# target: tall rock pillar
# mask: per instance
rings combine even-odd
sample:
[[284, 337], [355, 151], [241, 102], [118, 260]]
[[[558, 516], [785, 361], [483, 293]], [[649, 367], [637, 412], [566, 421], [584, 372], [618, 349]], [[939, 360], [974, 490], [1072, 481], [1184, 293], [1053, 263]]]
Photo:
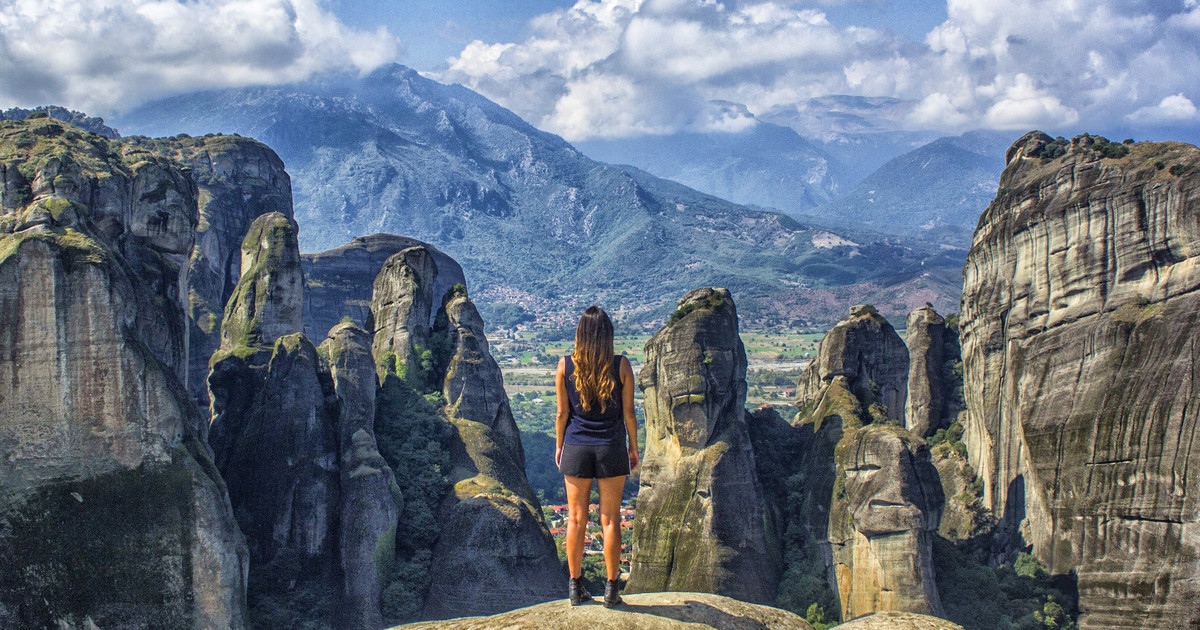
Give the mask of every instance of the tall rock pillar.
[[633, 553], [628, 592], [681, 591], [711, 592], [753, 602], [774, 602], [779, 567], [771, 550], [778, 543], [767, 539], [763, 500], [745, 420], [746, 356], [739, 334], [736, 310], [729, 292], [724, 289], [698, 289], [685, 295], [670, 322], [646, 343], [646, 363], [638, 378], [646, 399], [646, 443], [633, 537]]

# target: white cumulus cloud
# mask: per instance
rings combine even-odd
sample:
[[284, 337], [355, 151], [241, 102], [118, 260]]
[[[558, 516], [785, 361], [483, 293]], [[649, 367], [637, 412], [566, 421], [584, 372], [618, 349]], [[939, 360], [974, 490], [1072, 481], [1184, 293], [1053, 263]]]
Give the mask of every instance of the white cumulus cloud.
[[354, 30], [340, 23], [318, 0], [0, 0], [0, 104], [14, 105], [58, 104], [96, 113], [112, 113], [154, 97], [206, 88], [287, 83], [332, 70], [368, 71], [399, 56], [401, 43], [383, 28], [372, 31]]
[[573, 140], [689, 130], [742, 129], [751, 116], [731, 119], [718, 102], [743, 104], [752, 114], [803, 109], [808, 100], [831, 95], [895, 98], [906, 104], [907, 127], [948, 131], [980, 127], [1008, 130], [1079, 125], [1101, 127], [1123, 121], [1139, 124], [1165, 120], [1191, 120], [1187, 107], [1200, 84], [1200, 6], [1194, 1], [1148, 3], [1129, 0], [947, 0], [945, 20], [917, 42], [882, 28], [833, 23], [820, 7], [828, 2], [767, 0], [578, 0], [572, 7], [543, 14], [531, 22], [525, 42], [471, 42], [437, 78], [475, 88], [536, 124]]
[[1197, 120], [1198, 111], [1196, 105], [1182, 93], [1164, 97], [1157, 105], [1142, 107], [1130, 114], [1127, 118], [1135, 122], [1154, 124]]

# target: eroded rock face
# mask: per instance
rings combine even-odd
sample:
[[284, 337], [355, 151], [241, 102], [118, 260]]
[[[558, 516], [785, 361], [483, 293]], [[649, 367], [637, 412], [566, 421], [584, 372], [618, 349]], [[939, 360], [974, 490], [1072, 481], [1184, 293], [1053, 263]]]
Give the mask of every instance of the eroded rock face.
[[503, 386], [501, 371], [489, 352], [482, 321], [473, 303], [464, 295], [453, 296], [445, 303], [435, 336], [445, 335], [453, 351], [445, 372], [443, 395], [448, 404], [445, 411], [453, 427], [450, 480], [454, 492], [444, 501], [441, 513], [442, 528], [434, 552], [429, 590], [424, 613], [427, 618], [442, 618], [474, 614], [489, 614], [560, 597], [567, 576], [557, 558], [556, 547], [541, 516], [541, 507], [524, 474], [524, 452]]
[[374, 630], [383, 626], [381, 608], [382, 578], [393, 563], [397, 520], [402, 499], [392, 472], [379, 452], [374, 433], [375, 401], [377, 382], [369, 335], [351, 322], [334, 326], [319, 351], [328, 365], [337, 402], [336, 429], [338, 443], [341, 504], [339, 514], [340, 531], [339, 552], [344, 584], [344, 606], [349, 617], [348, 627]]
[[391, 471], [380, 455], [373, 435], [377, 381], [368, 333], [351, 324], [336, 325], [318, 351], [301, 332], [303, 293], [294, 222], [280, 214], [267, 214], [254, 221], [243, 244], [243, 274], [226, 309], [221, 338], [209, 378], [213, 415], [210, 439], [218, 466], [228, 483], [236, 516], [251, 545], [251, 615], [257, 624], [277, 623], [279, 611], [292, 609], [317, 623], [334, 623], [350, 628], [377, 628], [382, 625], [381, 598], [383, 582], [393, 563], [400, 496]]
[[226, 306], [221, 328], [221, 348], [231, 348], [253, 346], [270, 346], [276, 339], [303, 330], [303, 279], [300, 265], [296, 224], [282, 213], [270, 213], [261, 216], [252, 223], [242, 242], [241, 251], [241, 264], [242, 276]]
[[933, 574], [932, 537], [939, 525], [945, 499], [936, 468], [931, 463], [929, 446], [920, 438], [902, 427], [895, 413], [895, 397], [903, 395], [907, 373], [900, 375], [894, 365], [908, 366], [908, 354], [894, 329], [869, 306], [852, 309], [850, 316], [832, 329], [820, 343], [818, 357], [803, 373], [797, 390], [800, 410], [792, 424], [798, 429], [802, 454], [800, 467], [804, 490], [803, 511], [811, 543], [821, 549], [830, 587], [841, 608], [843, 621], [880, 611], [898, 611], [939, 615], [943, 613]]
[[[293, 218], [290, 179], [281, 160], [269, 147], [249, 138], [222, 136], [190, 138], [180, 136], [168, 139], [141, 140], [173, 155], [189, 168], [198, 188], [199, 216], [195, 242], [188, 263], [189, 364], [187, 385], [190, 393], [200, 407], [206, 409], [209, 403], [206, 383], [209, 359], [220, 345], [220, 326], [225, 306], [241, 276], [240, 248], [251, 223], [260, 216], [274, 212]], [[319, 339], [329, 327], [319, 332]]]
[[836, 459], [842, 485], [836, 485], [830, 513], [829, 539], [832, 546], [835, 573], [844, 619], [851, 619], [877, 611], [902, 611], [943, 616], [932, 567], [932, 536], [939, 526], [944, 499], [937, 471], [931, 463], [929, 448], [921, 439], [894, 425], [872, 424], [851, 432], [838, 444]]
[[908, 350], [889, 322], [871, 305], [859, 305], [850, 308], [850, 317], [844, 319], [828, 332], [818, 347], [817, 355], [802, 375], [797, 388], [798, 404], [804, 405], [817, 401], [827, 384], [834, 378], [840, 376], [845, 378], [850, 389], [871, 414], [903, 423], [909, 367]]
[[646, 446], [640, 481], [638, 513], [634, 526], [629, 592], [682, 591], [711, 592], [753, 602], [773, 602], [779, 569], [773, 550], [779, 543], [768, 538], [764, 525], [763, 495], [745, 422], [746, 356], [738, 331], [736, 309], [726, 289], [697, 289], [680, 300], [678, 314], [646, 344], [646, 363], [638, 378], [646, 400]]
[[196, 190], [178, 163], [165, 156], [88, 134], [64, 122], [36, 120], [0, 123], [0, 207], [0, 451], [0, 585], [0, 626], [16, 628], [95, 624], [101, 627], [245, 628], [246, 546], [235, 524], [223, 483], [202, 440], [203, 419], [189, 400], [183, 383], [187, 362], [184, 262], [195, 234]]
[[1102, 158], [1097, 137], [1077, 136], [1062, 157], [1042, 160], [1050, 136], [1032, 131], [1011, 147], [999, 194], [982, 217], [966, 262], [961, 322], [967, 410], [965, 440], [972, 464], [984, 479], [986, 505], [1055, 573], [1078, 572], [1080, 628], [1182, 627], [1200, 623], [1200, 544], [1193, 533], [1198, 519], [1198, 478], [1180, 473], [1200, 463], [1200, 455], [1191, 438], [1200, 415], [1200, 397], [1193, 387], [1199, 364], [1195, 352], [1200, 280], [1200, 149], [1180, 143], [1136, 143], [1123, 158]]
[[[320, 337], [346, 317], [364, 328], [369, 314], [374, 280], [389, 257], [409, 247], [423, 247], [431, 253], [439, 273], [433, 284], [433, 299], [438, 302], [456, 284], [465, 284], [463, 271], [455, 260], [431, 245], [408, 237], [389, 234], [376, 234], [357, 238], [344, 245], [319, 254], [302, 254], [301, 259], [306, 282], [305, 331], [311, 337]], [[437, 315], [435, 303], [432, 315]], [[431, 316], [430, 327], [434, 323]]]
[[434, 301], [442, 296], [434, 296], [433, 290], [438, 272], [432, 253], [423, 247], [411, 247], [389, 257], [376, 277], [371, 300], [371, 313], [366, 326], [373, 334], [373, 352], [381, 378], [389, 372], [399, 374], [403, 379], [420, 369], [421, 352], [428, 349], [431, 318], [435, 312]]
[[906, 344], [910, 359], [905, 416], [906, 429], [915, 434], [924, 437], [941, 427], [947, 416], [946, 384], [944, 377], [944, 365], [947, 359], [945, 348], [947, 341], [946, 322], [930, 305], [913, 311], [908, 315], [906, 329]]

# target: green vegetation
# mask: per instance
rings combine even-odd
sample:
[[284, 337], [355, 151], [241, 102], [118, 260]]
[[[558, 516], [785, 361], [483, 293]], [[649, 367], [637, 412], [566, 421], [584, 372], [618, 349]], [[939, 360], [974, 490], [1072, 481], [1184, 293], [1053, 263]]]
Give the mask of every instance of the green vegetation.
[[724, 303], [724, 298], [717, 294], [716, 292], [702, 299], [689, 302], [680, 307], [672, 313], [667, 322], [668, 326], [676, 323], [691, 313], [697, 310], [712, 310], [720, 306]]
[[947, 618], [971, 630], [1075, 630], [1078, 616], [1077, 589], [1074, 576], [1050, 576], [1033, 555], [1020, 553], [1013, 564], [991, 567], [980, 564], [970, 555], [941, 537], [934, 537], [934, 563], [937, 584], [940, 592], [953, 594], [942, 599]]
[[449, 445], [453, 428], [439, 415], [444, 403], [438, 393], [425, 394], [393, 375], [388, 375], [377, 399], [375, 430], [380, 452], [392, 469], [403, 500], [396, 535], [396, 562], [384, 588], [383, 607], [386, 620], [397, 622], [413, 620], [419, 615], [430, 581], [429, 571], [433, 548], [439, 532], [438, 515], [440, 503], [450, 490], [446, 474], [449, 468]]

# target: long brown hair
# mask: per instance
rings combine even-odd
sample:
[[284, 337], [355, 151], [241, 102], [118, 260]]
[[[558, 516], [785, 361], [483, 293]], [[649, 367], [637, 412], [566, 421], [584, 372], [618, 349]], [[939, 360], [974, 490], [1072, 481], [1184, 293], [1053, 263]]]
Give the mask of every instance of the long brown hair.
[[590, 410], [598, 401], [602, 414], [605, 410], [616, 389], [617, 383], [613, 376], [612, 366], [614, 361], [613, 326], [609, 317], [603, 309], [594, 305], [587, 308], [580, 318], [577, 326], [574, 349], [572, 356], [575, 366], [573, 377], [583, 410]]

